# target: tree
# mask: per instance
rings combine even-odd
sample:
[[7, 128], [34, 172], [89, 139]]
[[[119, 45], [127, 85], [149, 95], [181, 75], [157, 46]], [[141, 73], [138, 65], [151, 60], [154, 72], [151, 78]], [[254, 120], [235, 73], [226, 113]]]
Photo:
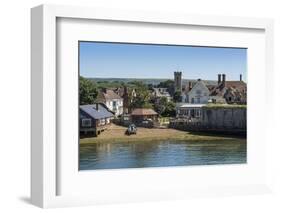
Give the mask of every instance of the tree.
[[174, 81], [172, 80], [167, 80], [162, 82], [161, 82], [156, 86], [159, 88], [167, 88], [168, 92], [171, 94], [175, 93], [174, 92]]
[[161, 115], [162, 115], [166, 108], [166, 106], [168, 102], [167, 98], [165, 97], [161, 97], [161, 98], [155, 101], [154, 108], [157, 113]]
[[136, 91], [136, 96], [132, 98], [132, 102], [130, 106], [130, 108], [152, 108], [152, 104], [150, 102], [150, 92], [147, 85], [140, 81], [134, 81], [133, 83]]
[[173, 98], [174, 102], [181, 102], [182, 100], [181, 91], [177, 90], [174, 94]]
[[166, 117], [170, 117], [175, 116], [175, 103], [171, 101], [167, 101], [169, 100], [165, 97], [161, 97], [158, 101], [156, 101], [154, 105], [155, 111], [161, 115], [162, 116]]
[[164, 81], [159, 83], [158, 86], [160, 88], [165, 88], [174, 87], [174, 81], [172, 80], [166, 80]]
[[174, 102], [170, 101], [165, 105], [165, 110], [162, 114], [162, 116], [169, 117], [174, 117], [176, 114], [176, 106]]
[[96, 88], [93, 82], [81, 76], [80, 75], [79, 82], [79, 96], [80, 105], [91, 104], [93, 104], [96, 98], [98, 93]]

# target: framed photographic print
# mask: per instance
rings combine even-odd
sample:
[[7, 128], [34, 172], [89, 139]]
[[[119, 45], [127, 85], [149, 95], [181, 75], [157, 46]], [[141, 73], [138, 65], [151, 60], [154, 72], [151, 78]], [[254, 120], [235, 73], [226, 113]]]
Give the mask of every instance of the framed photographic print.
[[135, 11], [104, 10], [89, 8], [44, 5], [32, 9], [32, 149], [32, 180], [31, 197], [34, 204], [43, 207], [85, 205], [102, 203], [135, 202], [146, 200], [161, 200], [203, 196], [262, 193], [270, 191], [268, 180], [269, 174], [265, 149], [269, 144], [270, 124], [267, 117], [262, 115], [271, 108], [273, 99], [269, 92], [272, 88], [272, 33], [273, 27], [272, 20], [266, 19], [202, 16], [194, 16], [183, 14], [169, 14]]
[[[247, 48], [242, 48], [169, 45], [79, 41], [79, 137], [79, 170], [159, 167], [220, 164], [242, 164], [247, 162], [246, 141], [247, 82], [241, 77], [246, 75]], [[188, 73], [181, 71], [172, 72], [179, 64]], [[216, 73], [227, 69], [227, 75]]]

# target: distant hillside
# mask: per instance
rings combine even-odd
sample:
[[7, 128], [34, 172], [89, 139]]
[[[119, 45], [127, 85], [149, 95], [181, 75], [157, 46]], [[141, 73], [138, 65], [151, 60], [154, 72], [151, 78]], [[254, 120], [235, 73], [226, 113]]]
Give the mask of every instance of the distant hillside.
[[[142, 78], [144, 79], [138, 78], [87, 78], [90, 80], [94, 82], [114, 82], [122, 82], [126, 83], [134, 81], [141, 81], [145, 84], [148, 84], [157, 85], [161, 82], [168, 80], [170, 79], [152, 79]], [[183, 79], [182, 82], [183, 86], [187, 85], [190, 81], [193, 82], [198, 81], [194, 79]], [[217, 85], [217, 81], [213, 80], [204, 80], [204, 82], [208, 85]], [[172, 80], [171, 78], [170, 80]]]

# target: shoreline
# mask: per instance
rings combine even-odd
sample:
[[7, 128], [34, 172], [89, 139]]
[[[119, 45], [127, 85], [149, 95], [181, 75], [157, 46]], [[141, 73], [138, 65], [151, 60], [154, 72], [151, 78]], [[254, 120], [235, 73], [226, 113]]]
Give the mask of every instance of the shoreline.
[[201, 138], [195, 139], [186, 139], [168, 138], [160, 138], [142, 139], [130, 139], [126, 140], [117, 138], [116, 139], [98, 140], [92, 140], [88, 138], [84, 141], [85, 137], [84, 139], [80, 139], [83, 141], [80, 141], [80, 145], [100, 144], [107, 143], [128, 143], [133, 142], [131, 143], [144, 142], [151, 142], [168, 141], [170, 140], [173, 141], [190, 142], [214, 142], [221, 141], [222, 143], [226, 141], [235, 141], [240, 142], [245, 141], [246, 143], [246, 139], [240, 138], [230, 138], [216, 139], [212, 138], [208, 139], [199, 139]]
[[215, 135], [206, 133], [196, 133], [167, 128], [168, 129], [158, 129], [138, 128], [136, 135], [125, 135], [126, 128], [121, 126], [113, 125], [108, 129], [104, 131], [97, 137], [84, 137], [79, 140], [80, 145], [106, 143], [113, 143], [122, 142], [126, 143], [131, 142], [151, 142], [172, 140], [175, 141], [184, 141], [189, 142], [204, 141], [208, 142], [213, 141], [245, 141], [246, 143], [246, 138], [241, 137], [237, 137], [229, 135], [218, 135], [220, 134]]

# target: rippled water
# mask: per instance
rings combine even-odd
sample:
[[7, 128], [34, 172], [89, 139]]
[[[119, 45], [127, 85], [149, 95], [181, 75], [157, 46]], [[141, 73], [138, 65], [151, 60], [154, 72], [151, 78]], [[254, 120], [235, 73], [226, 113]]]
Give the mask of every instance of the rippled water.
[[204, 141], [189, 142], [185, 141], [174, 141], [140, 142], [123, 142], [80, 145], [80, 170], [106, 169], [129, 168], [160, 167], [174, 166], [197, 165], [226, 164], [237, 164], [246, 163], [246, 140], [235, 140], [231, 141], [225, 140], [227, 141], [212, 141], [208, 142]]

